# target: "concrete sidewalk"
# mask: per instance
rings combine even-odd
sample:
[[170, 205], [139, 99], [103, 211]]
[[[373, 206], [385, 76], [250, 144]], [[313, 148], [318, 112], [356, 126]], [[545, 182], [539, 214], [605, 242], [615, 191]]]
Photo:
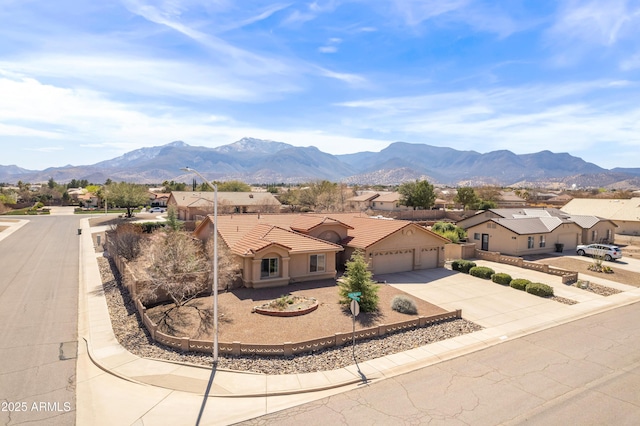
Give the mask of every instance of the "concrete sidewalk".
[[[88, 219], [83, 219], [80, 240], [79, 338], [80, 342], [77, 369], [77, 424], [195, 424], [200, 415], [201, 424], [231, 424], [319, 399], [379, 380], [406, 373], [534, 332], [620, 306], [640, 301], [640, 289], [624, 285], [623, 293], [604, 297], [559, 283], [560, 278], [541, 273], [483, 261], [477, 262], [516, 277], [547, 283], [555, 287], [557, 295], [577, 300], [578, 304], [569, 306], [466, 275], [443, 269], [421, 271], [380, 277], [399, 289], [447, 309], [462, 309], [463, 317], [486, 328], [480, 331], [337, 370], [303, 374], [267, 375], [218, 369], [213, 376], [211, 368], [143, 358], [131, 354], [118, 343], [113, 332], [97, 264]], [[209, 398], [204, 397], [210, 383]]]

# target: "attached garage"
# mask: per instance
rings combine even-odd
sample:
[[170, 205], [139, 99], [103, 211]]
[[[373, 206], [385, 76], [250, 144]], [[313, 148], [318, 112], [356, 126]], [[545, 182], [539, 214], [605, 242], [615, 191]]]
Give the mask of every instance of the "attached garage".
[[386, 274], [406, 271], [410, 271], [414, 269], [414, 252], [411, 248], [406, 250], [395, 250], [372, 252], [372, 270], [377, 274]]
[[564, 245], [564, 250], [572, 250], [576, 248], [578, 243], [579, 234], [575, 233], [563, 233], [558, 235], [558, 243]]
[[419, 254], [420, 255], [419, 262], [414, 269], [430, 269], [437, 268], [441, 257], [445, 255], [443, 251], [441, 255], [439, 255], [439, 251], [441, 251], [439, 247], [428, 247], [424, 248], [421, 248]]

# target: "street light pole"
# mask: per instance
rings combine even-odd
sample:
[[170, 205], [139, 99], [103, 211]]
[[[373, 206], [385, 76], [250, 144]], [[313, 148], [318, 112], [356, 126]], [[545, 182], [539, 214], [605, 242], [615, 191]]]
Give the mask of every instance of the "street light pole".
[[213, 322], [214, 326], [213, 353], [213, 361], [215, 367], [218, 363], [218, 284], [218, 253], [217, 234], [218, 236], [217, 227], [217, 216], [218, 201], [217, 203], [218, 191], [217, 184], [212, 184], [201, 174], [197, 170], [187, 167], [181, 169], [181, 170], [195, 173], [205, 182], [214, 189], [214, 231], [213, 242], [214, 246], [213, 271], [214, 276], [213, 283]]

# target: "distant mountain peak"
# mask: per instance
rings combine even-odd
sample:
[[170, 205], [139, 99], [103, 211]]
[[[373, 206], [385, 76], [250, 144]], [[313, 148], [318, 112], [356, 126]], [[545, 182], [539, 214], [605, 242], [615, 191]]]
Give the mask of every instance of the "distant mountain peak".
[[255, 138], [245, 137], [231, 144], [225, 145], [215, 148], [216, 151], [223, 153], [242, 153], [271, 154], [284, 149], [292, 148], [294, 145], [268, 140], [257, 139]]
[[176, 147], [183, 148], [191, 146], [182, 141], [174, 141], [163, 146], [166, 147]]

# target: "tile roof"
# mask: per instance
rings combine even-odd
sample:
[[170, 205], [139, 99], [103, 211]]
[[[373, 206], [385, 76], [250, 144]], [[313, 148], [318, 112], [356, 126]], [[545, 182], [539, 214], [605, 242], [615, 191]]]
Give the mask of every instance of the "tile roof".
[[272, 225], [263, 224], [259, 224], [245, 234], [231, 246], [231, 251], [237, 254], [243, 255], [247, 255], [258, 252], [273, 245], [277, 245], [283, 247], [293, 254], [307, 252], [322, 252], [327, 251], [334, 252], [343, 250], [341, 246], [301, 234]]
[[[280, 203], [270, 192], [218, 192], [218, 202], [236, 206], [263, 205], [280, 205]], [[214, 200], [214, 192], [200, 192], [178, 191], [173, 191], [171, 194], [176, 203], [180, 206], [185, 207], [189, 207], [210, 206]]]
[[369, 201], [378, 197], [378, 193], [376, 192], [368, 192], [352, 197], [348, 198], [347, 202], [348, 201], [357, 201], [355, 202], [362, 201]]
[[327, 216], [324, 217], [312, 215], [299, 215], [290, 225], [291, 230], [307, 232], [321, 225], [328, 224], [340, 225], [345, 227], [350, 228], [350, 226], [344, 223]]
[[396, 202], [400, 200], [402, 196], [400, 193], [396, 192], [379, 192], [379, 197], [378, 197], [373, 201], [378, 202]]
[[[240, 250], [259, 250], [262, 245], [257, 241], [266, 241], [265, 238], [273, 242], [277, 242], [290, 247], [294, 251], [305, 251], [311, 249], [306, 244], [311, 243], [316, 251], [325, 244], [330, 246], [322, 249], [334, 249], [343, 247], [293, 231], [307, 231], [321, 224], [340, 224], [347, 228], [348, 238], [342, 243], [355, 248], [366, 248], [388, 236], [408, 226], [415, 226], [439, 239], [446, 240], [434, 233], [416, 225], [409, 221], [371, 218], [357, 213], [330, 213], [326, 214], [243, 214], [218, 216], [218, 227], [221, 237], [232, 250], [236, 247]], [[257, 237], [262, 230], [266, 234], [266, 229], [270, 229], [269, 237]], [[292, 239], [290, 234], [298, 236], [307, 240]], [[249, 240], [244, 241], [245, 235], [250, 235]], [[284, 235], [281, 231], [290, 233]], [[258, 224], [263, 227], [257, 229]], [[212, 216], [208, 217], [212, 221]]]

